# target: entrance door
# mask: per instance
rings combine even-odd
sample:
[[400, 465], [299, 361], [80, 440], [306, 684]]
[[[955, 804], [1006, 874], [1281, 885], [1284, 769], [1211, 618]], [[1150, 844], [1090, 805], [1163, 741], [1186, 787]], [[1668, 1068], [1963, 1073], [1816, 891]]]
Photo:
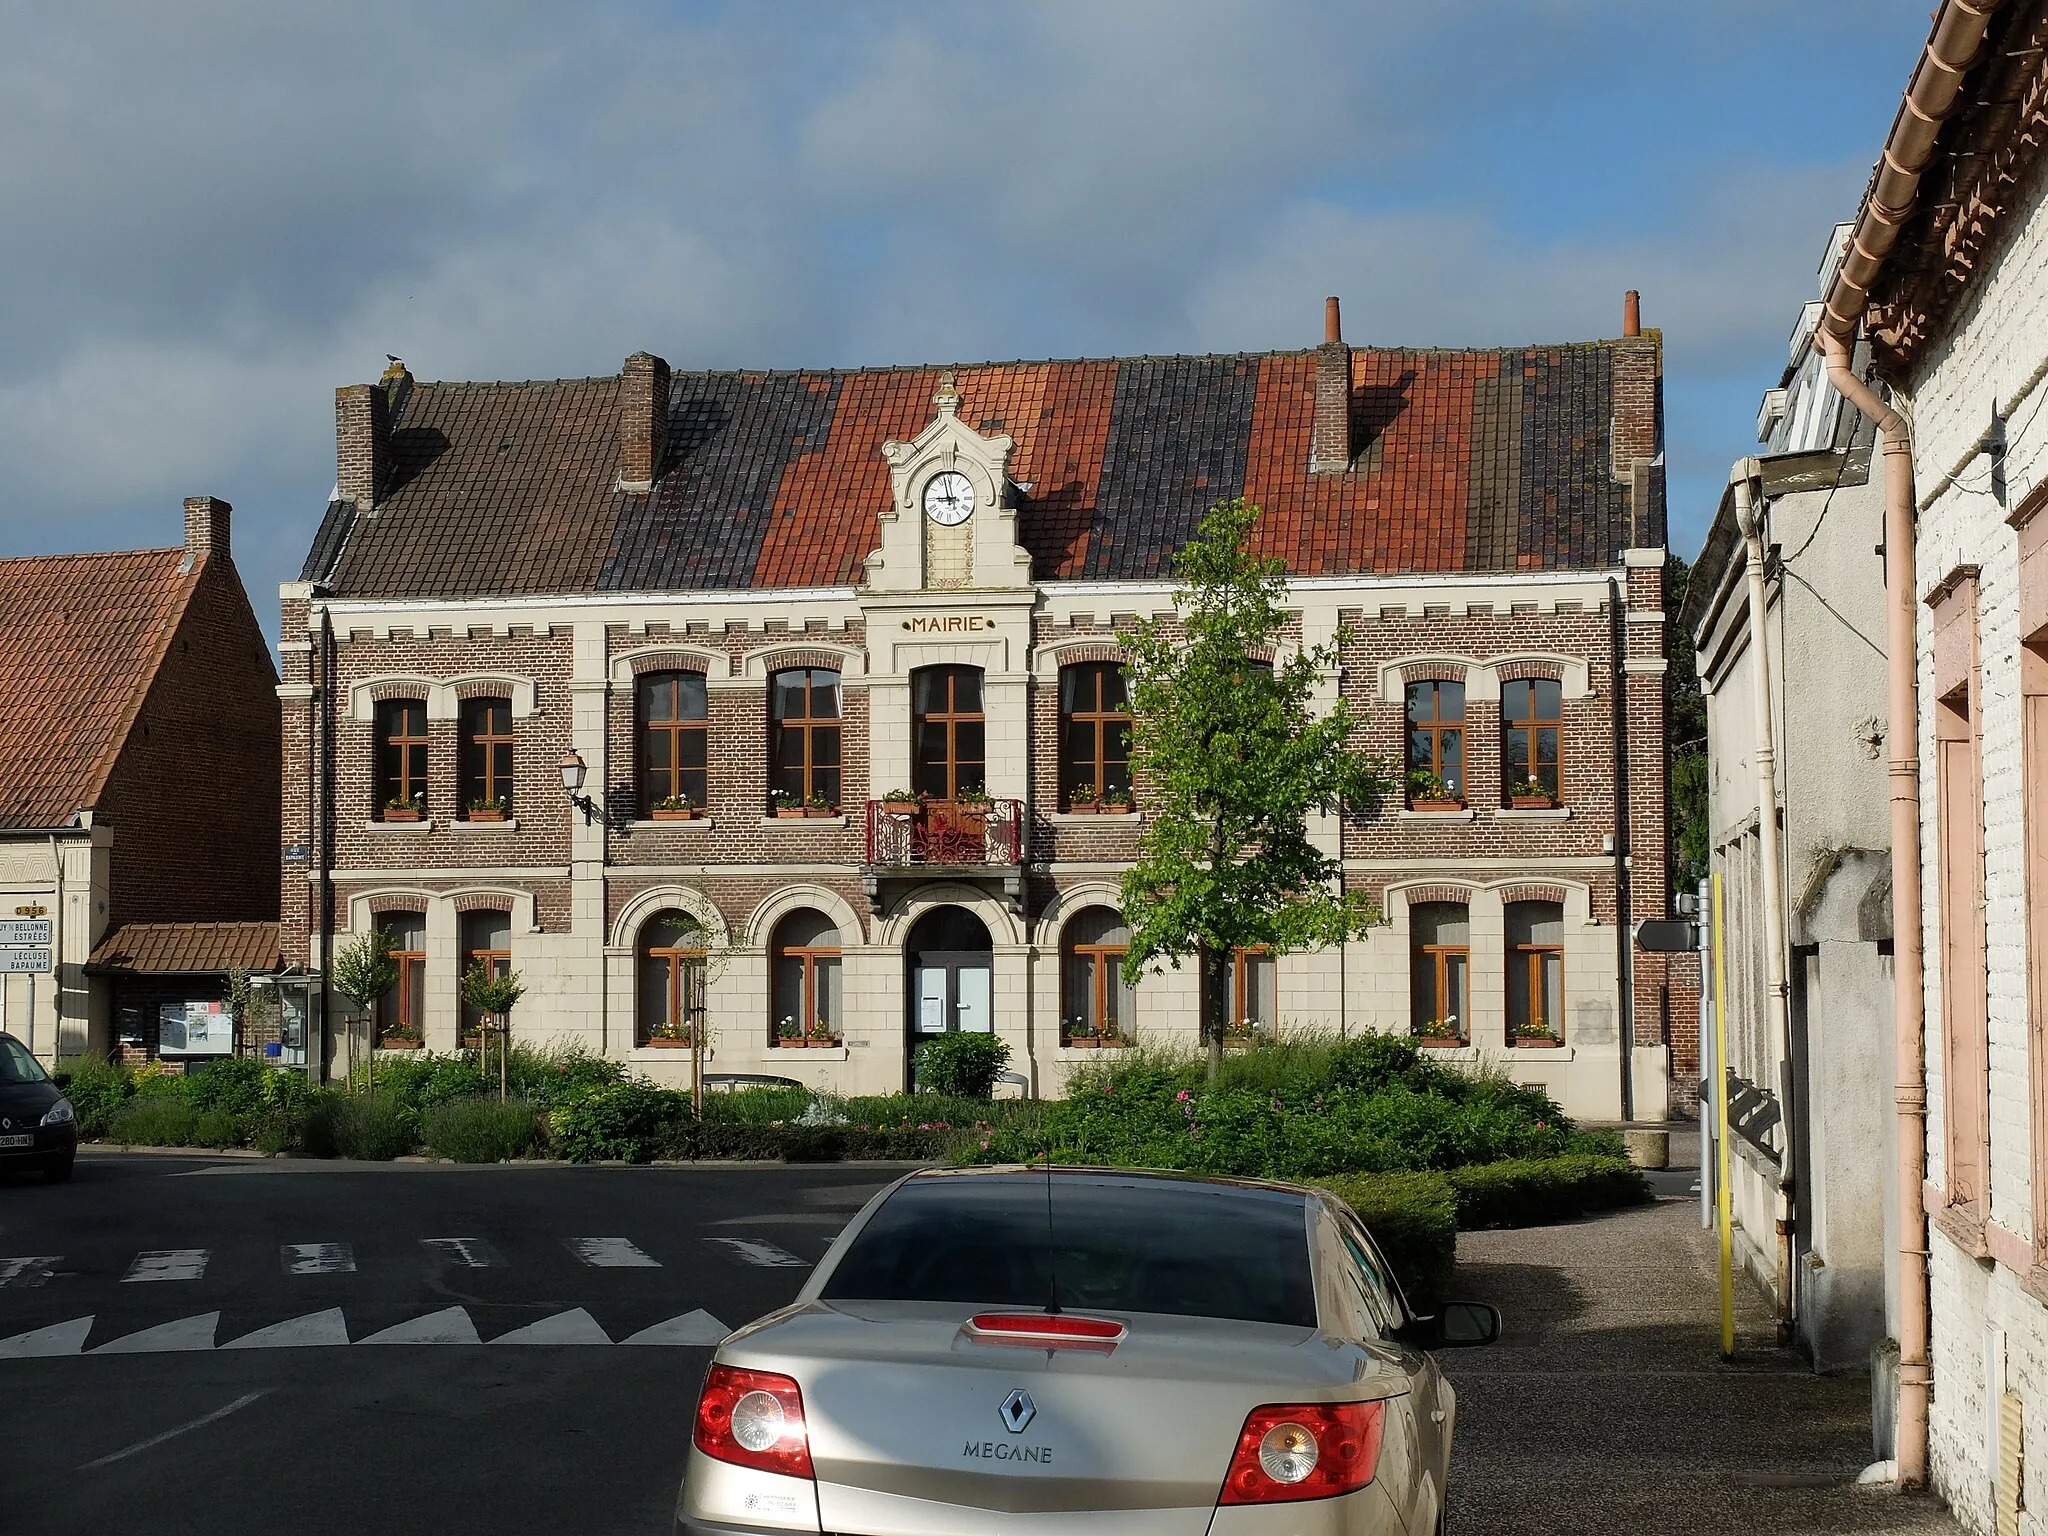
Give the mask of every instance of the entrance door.
[[986, 928], [973, 914], [959, 907], [941, 907], [928, 912], [914, 925], [906, 943], [908, 1017], [906, 1033], [908, 1075], [918, 1044], [933, 1036], [957, 1031], [986, 1032], [992, 1031], [992, 951]]

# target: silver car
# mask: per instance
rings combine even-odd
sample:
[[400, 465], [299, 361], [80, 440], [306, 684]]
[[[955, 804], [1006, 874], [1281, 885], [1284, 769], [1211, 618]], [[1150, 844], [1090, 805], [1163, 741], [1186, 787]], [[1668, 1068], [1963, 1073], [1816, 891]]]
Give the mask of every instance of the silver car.
[[849, 1536], [1421, 1536], [1441, 1530], [1456, 1401], [1426, 1348], [1491, 1342], [1499, 1314], [1480, 1303], [1445, 1303], [1431, 1319], [1413, 1316], [1365, 1227], [1339, 1200], [1284, 1184], [1122, 1171], [1035, 1167], [916, 1173], [877, 1195], [841, 1234], [794, 1303], [731, 1335], [716, 1351], [699, 1402], [676, 1518], [678, 1536], [824, 1531]]

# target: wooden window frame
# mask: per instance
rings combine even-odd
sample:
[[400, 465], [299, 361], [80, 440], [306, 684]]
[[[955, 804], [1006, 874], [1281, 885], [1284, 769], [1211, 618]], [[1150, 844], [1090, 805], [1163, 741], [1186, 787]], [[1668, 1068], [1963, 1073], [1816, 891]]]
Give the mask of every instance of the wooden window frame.
[[[1080, 662], [1061, 667], [1059, 678], [1061, 798], [1063, 806], [1071, 806], [1075, 790], [1085, 785], [1093, 787], [1098, 799], [1104, 791], [1114, 789], [1129, 793], [1133, 787], [1128, 758], [1131, 718], [1128, 707], [1128, 688], [1121, 664], [1113, 662]], [[1094, 747], [1088, 764], [1080, 764], [1070, 748], [1074, 724], [1085, 723], [1093, 727]], [[1091, 708], [1069, 707], [1069, 681], [1085, 675], [1091, 684]], [[1113, 706], [1103, 703], [1104, 681], [1113, 676], [1125, 693], [1125, 703]], [[1120, 737], [1120, 758], [1113, 760], [1106, 747], [1112, 732]]]
[[[771, 1047], [792, 1048], [813, 1037], [812, 1028], [818, 1021], [818, 967], [822, 962], [843, 965], [843, 948], [839, 945], [785, 945], [777, 943], [770, 952], [770, 991], [771, 1015], [776, 1012], [774, 989], [776, 968], [782, 960], [795, 960], [801, 963], [800, 1012], [797, 1021], [803, 1032], [794, 1042], [786, 1042], [776, 1033], [780, 1020], [771, 1016], [769, 1027]], [[831, 1021], [830, 1036], [836, 1041], [843, 1039], [844, 1020]]]
[[[1465, 683], [1455, 679], [1419, 679], [1405, 684], [1403, 694], [1404, 764], [1407, 771], [1426, 770], [1444, 779], [1451, 798], [1465, 801]], [[1447, 737], [1456, 737], [1458, 746], [1455, 786], [1443, 773], [1444, 742]], [[1431, 717], [1418, 723], [1412, 714], [1414, 694], [1421, 689], [1430, 689]], [[1441, 714], [1444, 688], [1457, 688], [1460, 711], [1454, 719]], [[1427, 761], [1418, 760], [1414, 742], [1419, 732], [1429, 739], [1429, 757]], [[1403, 799], [1412, 803], [1413, 796], [1407, 790], [1404, 772]]]
[[[427, 956], [425, 948], [425, 913], [413, 911], [377, 914], [373, 921], [377, 927], [384, 928], [390, 918], [401, 916], [418, 920], [422, 948], [389, 951], [398, 968], [398, 976], [389, 992], [377, 1001], [375, 1022], [378, 1038], [386, 1034], [424, 1038], [425, 973]], [[387, 1003], [395, 998], [397, 1018], [389, 1017]], [[411, 1017], [415, 1000], [419, 1003], [422, 1018]]]
[[[1510, 765], [1510, 746], [1519, 735], [1530, 771], [1525, 777], [1542, 779], [1538, 754], [1538, 733], [1546, 729], [1556, 732], [1555, 784], [1548, 786], [1548, 792], [1557, 804], [1565, 803], [1565, 740], [1562, 681], [1542, 676], [1503, 680], [1501, 709], [1502, 765], [1503, 800], [1511, 798], [1511, 786], [1518, 781]], [[1536, 714], [1536, 685], [1547, 681], [1558, 689], [1558, 706], [1554, 718]], [[1509, 691], [1519, 683], [1529, 686], [1530, 714], [1521, 720], [1510, 718], [1508, 702]]]
[[[1530, 1015], [1528, 1022], [1546, 1025], [1550, 1035], [1562, 1043], [1565, 1037], [1565, 1028], [1564, 943], [1542, 944], [1532, 943], [1511, 943], [1506, 946], [1506, 964], [1510, 969], [1518, 963], [1526, 967], [1525, 981]], [[1548, 1000], [1543, 977], [1544, 961], [1553, 956], [1558, 969], [1558, 1016], [1555, 1020], [1545, 1018]], [[1505, 1021], [1506, 1037], [1510, 1045], [1519, 1044], [1522, 1038], [1517, 1032], [1521, 1022], [1510, 1011]], [[1561, 922], [1563, 904], [1551, 900], [1526, 904], [1558, 908]], [[1512, 988], [1507, 988], [1504, 1000], [1512, 997]], [[1507, 903], [1510, 908], [1525, 903]]]
[[[1070, 943], [1065, 950], [1071, 960], [1086, 960], [1089, 966], [1088, 996], [1083, 1002], [1082, 1013], [1092, 1032], [1092, 1038], [1103, 1038], [1105, 1021], [1111, 1017], [1110, 996], [1119, 984], [1116, 975], [1128, 951], [1128, 942], [1114, 944], [1092, 943]], [[1073, 997], [1064, 995], [1061, 1018], [1063, 1042], [1075, 1038], [1070, 1027], [1075, 1013]], [[1063, 966], [1063, 986], [1067, 978]]]
[[[459, 701], [462, 784], [460, 811], [466, 817], [472, 800], [494, 801], [511, 812], [516, 779], [515, 736], [512, 721], [512, 700], [499, 696], [480, 696]], [[504, 710], [504, 730], [498, 732], [490, 718], [498, 707]], [[504, 750], [506, 766], [501, 775], [497, 767], [499, 748]], [[482, 716], [480, 729], [476, 716]]]
[[[938, 765], [925, 763], [921, 757], [926, 725], [937, 723], [945, 727], [946, 751], [944, 774], [947, 793], [932, 798], [947, 802], [958, 800], [965, 789], [986, 789], [987, 768], [986, 747], [986, 675], [984, 669], [967, 665], [949, 664], [919, 669], [912, 673], [912, 774], [915, 787], [921, 788], [926, 768]], [[920, 710], [915, 707], [918, 677], [929, 672], [944, 677], [946, 709], [939, 711]], [[983, 731], [983, 752], [978, 764], [979, 772], [971, 777], [963, 773], [963, 767], [976, 760], [962, 757], [959, 751], [959, 730], [962, 725], [979, 725]], [[982, 694], [982, 709], [967, 711], [954, 708], [959, 681], [972, 673]]]
[[1269, 1026], [1277, 1038], [1279, 1019], [1261, 1020], [1252, 1018], [1247, 1009], [1252, 968], [1251, 961], [1263, 958], [1273, 965], [1276, 1015], [1278, 1010], [1277, 961], [1266, 944], [1236, 948], [1232, 954], [1232, 1016], [1226, 1022], [1231, 1024], [1262, 1023]]
[[[682, 681], [693, 676], [703, 682], [703, 674], [680, 669], [642, 673], [635, 678], [635, 753], [642, 814], [648, 816], [663, 799], [686, 794], [699, 810], [709, 808], [709, 707], [708, 682], [704, 716], [691, 718], [682, 717]], [[650, 696], [663, 686], [675, 690], [675, 716], [664, 720], [650, 719]], [[651, 764], [650, 743], [659, 738], [667, 738], [669, 762], [665, 768]], [[692, 739], [700, 744], [703, 767], [683, 766], [684, 743]], [[684, 781], [691, 775], [699, 781], [693, 786]]]
[[[802, 805], [809, 807], [813, 798], [822, 796], [836, 812], [843, 804], [844, 701], [842, 672], [827, 668], [784, 668], [770, 675], [768, 682], [769, 715], [768, 772], [771, 797], [777, 792], [795, 793]], [[804, 677], [804, 715], [791, 717], [780, 714], [781, 680], [799, 674]], [[828, 717], [813, 713], [819, 676], [830, 676], [836, 712]], [[783, 743], [793, 738], [801, 744], [800, 761], [794, 768], [798, 780], [792, 788], [780, 780], [793, 769], [783, 763]], [[829, 732], [833, 740], [829, 763], [819, 741]]]
[[[1467, 939], [1463, 944], [1419, 943], [1411, 935], [1409, 981], [1411, 1014], [1414, 998], [1415, 966], [1420, 962], [1430, 967], [1433, 1004], [1428, 1017], [1433, 1021], [1449, 1017], [1448, 976], [1452, 961], [1463, 961], [1464, 1003], [1458, 1014], [1459, 1033], [1456, 1038], [1468, 1046], [1474, 1039], [1472, 1013], [1472, 946], [1470, 940], [1470, 910], [1467, 904], [1433, 902], [1429, 905], [1448, 905], [1461, 908], [1465, 913]], [[1419, 1035], [1424, 1019], [1411, 1017], [1411, 1028]]]
[[468, 1006], [461, 993], [463, 981], [474, 963], [480, 960], [485, 962], [494, 976], [508, 975], [511, 969], [510, 932], [510, 912], [502, 909], [476, 908], [474, 913], [501, 918], [505, 921], [507, 930], [507, 948], [469, 948], [462, 931], [468, 924], [473, 912], [459, 912], [457, 940], [460, 948], [457, 971], [457, 1007], [463, 1036], [480, 1035], [482, 1015]]
[[428, 803], [430, 767], [430, 727], [424, 698], [394, 698], [377, 701], [374, 707], [376, 815], [381, 819], [392, 800], [403, 800], [425, 809]]
[[2022, 795], [2025, 852], [2024, 871], [2029, 1011], [2028, 1039], [2032, 1229], [2036, 1268], [2048, 1267], [2048, 515], [2048, 486], [2032, 493], [2010, 519], [2018, 534], [2021, 645], [2020, 652]]
[[[702, 1029], [708, 1014], [707, 946], [701, 942], [693, 945], [656, 946], [645, 944], [636, 945], [634, 1013], [634, 1039], [637, 1048], [646, 1048], [652, 1039], [680, 1039], [689, 1028]], [[643, 1005], [647, 962], [658, 959], [668, 962], [664, 1018], [675, 1032], [657, 1035], [647, 1027]], [[687, 921], [695, 922], [685, 914], [677, 914]]]

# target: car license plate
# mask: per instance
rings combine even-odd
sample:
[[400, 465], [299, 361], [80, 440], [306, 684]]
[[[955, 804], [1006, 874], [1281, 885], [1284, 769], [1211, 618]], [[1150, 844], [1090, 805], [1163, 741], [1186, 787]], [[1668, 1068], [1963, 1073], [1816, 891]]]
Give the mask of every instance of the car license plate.
[[34, 1146], [34, 1136], [30, 1134], [15, 1134], [11, 1135], [0, 1135], [0, 1149], [9, 1149], [28, 1148]]

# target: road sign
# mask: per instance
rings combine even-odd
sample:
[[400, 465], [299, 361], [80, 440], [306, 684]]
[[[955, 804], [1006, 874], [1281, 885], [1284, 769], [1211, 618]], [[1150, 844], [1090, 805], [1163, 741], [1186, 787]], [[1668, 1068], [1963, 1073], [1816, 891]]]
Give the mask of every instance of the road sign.
[[0, 948], [0, 974], [37, 974], [50, 972], [52, 968], [52, 953], [51, 949]]
[[53, 942], [53, 920], [46, 919], [0, 920], [0, 947], [47, 946]]
[[1637, 925], [1635, 939], [1637, 947], [1647, 952], [1696, 952], [1699, 942], [1698, 927], [1695, 923], [1663, 920], [1646, 920]]

